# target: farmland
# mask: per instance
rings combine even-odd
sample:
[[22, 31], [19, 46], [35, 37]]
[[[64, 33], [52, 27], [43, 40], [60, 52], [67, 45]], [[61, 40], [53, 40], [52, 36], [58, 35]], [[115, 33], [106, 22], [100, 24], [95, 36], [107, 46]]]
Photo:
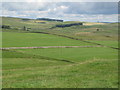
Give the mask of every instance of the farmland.
[[[118, 43], [118, 23], [95, 23], [74, 21], [60, 22], [50, 21], [46, 21], [31, 19], [26, 21], [20, 18], [2, 17], [3, 21], [2, 25], [8, 25], [12, 28], [8, 29], [2, 28], [2, 48], [15, 47], [30, 47], [53, 46], [93, 46], [91, 47], [66, 48], [47, 48], [25, 49], [18, 49], [2, 50], [2, 76], [3, 80], [2, 84], [3, 88], [117, 88], [118, 86], [118, 48], [119, 50]], [[83, 23], [83, 25], [74, 26], [61, 28], [54, 26], [61, 24], [63, 25], [67, 23], [67, 24], [76, 23]], [[24, 30], [24, 27], [30, 28], [30, 30]], [[95, 47], [99, 45], [101, 47]], [[44, 22], [46, 23], [39, 23]], [[99, 31], [96, 30], [99, 29]]]

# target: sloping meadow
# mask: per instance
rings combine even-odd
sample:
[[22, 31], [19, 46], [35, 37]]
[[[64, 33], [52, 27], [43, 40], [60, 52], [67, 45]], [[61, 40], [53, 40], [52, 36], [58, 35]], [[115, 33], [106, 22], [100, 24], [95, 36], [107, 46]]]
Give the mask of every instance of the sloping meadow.
[[18, 88], [22, 87], [27, 88], [29, 87], [34, 88], [48, 88], [52, 87], [56, 88], [61, 87], [65, 88], [69, 87], [74, 88], [83, 88], [104, 87], [102, 88], [110, 87], [115, 88], [117, 87], [118, 67], [117, 68], [118, 60], [117, 55], [117, 50], [112, 49], [108, 48], [98, 47], [97, 48], [93, 47], [93, 48], [62, 48], [38, 49], [33, 49], [13, 50], [3, 50], [3, 87], [9, 87]]

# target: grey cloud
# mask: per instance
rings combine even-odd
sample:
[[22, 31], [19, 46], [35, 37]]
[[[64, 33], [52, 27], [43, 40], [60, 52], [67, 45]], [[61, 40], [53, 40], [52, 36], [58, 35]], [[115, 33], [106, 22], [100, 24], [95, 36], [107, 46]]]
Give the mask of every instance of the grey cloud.
[[[13, 3], [11, 2], [7, 3], [9, 2], [5, 3], [2, 4], [3, 10], [16, 11], [25, 11], [32, 10], [41, 11], [45, 11], [51, 9], [51, 10], [60, 6], [65, 6], [69, 8], [65, 10], [67, 11], [63, 11], [64, 13], [73, 14], [117, 14], [118, 12], [118, 3], [116, 2], [85, 2], [87, 3], [79, 2], [55, 2], [57, 3], [53, 2], [54, 3], [50, 2], [46, 2], [42, 3], [44, 2], [34, 3], [35, 2], [29, 3], [22, 2], [16, 3], [18, 2], [14, 3], [16, 2]], [[58, 13], [60, 11], [59, 9]], [[52, 13], [54, 12], [53, 10]]]
[[82, 3], [84, 2], [79, 3], [75, 2], [76, 3], [71, 3], [66, 5], [69, 6], [69, 10], [67, 11], [66, 12], [66, 13], [79, 14], [117, 14], [118, 12], [118, 3], [116, 2], [92, 2]]
[[34, 3], [33, 1], [33, 3], [19, 2], [6, 2], [2, 3], [2, 6], [3, 10], [16, 11], [23, 11], [34, 10], [38, 10], [45, 7], [47, 3]]
[[[103, 16], [107, 14], [117, 14], [118, 12], [118, 7], [117, 2], [86, 2], [82, 3], [84, 2], [38, 2], [40, 3], [36, 2], [7, 2], [5, 3], [6, 2], [2, 3], [2, 7], [3, 13], [1, 13], [5, 16], [15, 16], [29, 18], [35, 18], [42, 17], [53, 18], [64, 19], [79, 20], [77, 19], [90, 20], [90, 19], [92, 20], [91, 18], [93, 18], [93, 20], [96, 20], [97, 16], [96, 14], [102, 14]], [[94, 16], [92, 15], [88, 15], [90, 14], [94, 14]], [[108, 17], [112, 17], [114, 16], [110, 16]], [[112, 20], [114, 21], [117, 19]], [[95, 16], [96, 18], [93, 17]], [[106, 20], [108, 20], [107, 18]], [[114, 17], [115, 19], [115, 16]]]

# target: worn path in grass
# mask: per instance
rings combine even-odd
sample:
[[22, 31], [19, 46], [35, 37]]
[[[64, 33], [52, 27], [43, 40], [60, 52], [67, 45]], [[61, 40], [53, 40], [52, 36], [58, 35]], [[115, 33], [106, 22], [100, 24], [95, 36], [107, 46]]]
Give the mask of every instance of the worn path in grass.
[[15, 49], [31, 49], [44, 48], [78, 48], [91, 47], [104, 47], [102, 46], [96, 45], [98, 46], [49, 46], [37, 47], [10, 47], [4, 48], [0, 48], [0, 50], [4, 50]]

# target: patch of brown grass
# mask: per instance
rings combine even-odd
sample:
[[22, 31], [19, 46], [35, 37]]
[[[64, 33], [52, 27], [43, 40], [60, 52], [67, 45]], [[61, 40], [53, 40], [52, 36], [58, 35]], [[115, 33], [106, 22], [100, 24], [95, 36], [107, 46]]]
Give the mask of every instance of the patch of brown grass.
[[79, 32], [74, 34], [77, 36], [84, 35], [92, 35], [94, 33], [90, 32]]

